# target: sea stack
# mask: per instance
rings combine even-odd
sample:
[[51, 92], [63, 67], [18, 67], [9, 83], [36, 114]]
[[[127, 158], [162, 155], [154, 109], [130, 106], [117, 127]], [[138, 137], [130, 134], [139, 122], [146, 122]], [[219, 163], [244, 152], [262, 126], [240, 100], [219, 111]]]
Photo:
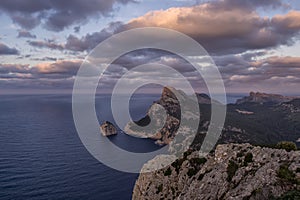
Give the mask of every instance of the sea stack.
[[107, 136], [115, 135], [117, 134], [117, 130], [114, 125], [110, 122], [109, 121], [105, 121], [105, 122], [101, 124], [100, 129], [102, 135], [106, 137]]

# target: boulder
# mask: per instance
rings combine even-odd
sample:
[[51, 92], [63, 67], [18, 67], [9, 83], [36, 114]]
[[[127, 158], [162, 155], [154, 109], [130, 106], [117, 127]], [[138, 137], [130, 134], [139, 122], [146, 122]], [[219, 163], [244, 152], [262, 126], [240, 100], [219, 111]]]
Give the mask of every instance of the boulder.
[[100, 129], [102, 135], [104, 136], [108, 136], [115, 135], [117, 134], [117, 130], [115, 126], [110, 122], [109, 121], [105, 121], [105, 122], [101, 124]]

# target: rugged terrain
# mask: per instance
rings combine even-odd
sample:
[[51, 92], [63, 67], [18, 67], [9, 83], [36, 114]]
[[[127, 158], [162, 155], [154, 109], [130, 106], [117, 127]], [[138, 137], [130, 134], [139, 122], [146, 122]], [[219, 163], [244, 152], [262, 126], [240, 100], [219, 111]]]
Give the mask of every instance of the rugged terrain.
[[[219, 143], [240, 143], [247, 142], [253, 144], [275, 144], [281, 141], [286, 140], [296, 142], [300, 139], [300, 99], [295, 97], [286, 97], [281, 95], [250, 92], [249, 97], [245, 97], [239, 100], [234, 104], [228, 104], [225, 124], [222, 131], [222, 135], [220, 136]], [[193, 148], [199, 148], [206, 134], [210, 121], [211, 102], [218, 106], [225, 106], [218, 102], [210, 99], [209, 95], [201, 94], [197, 94], [198, 102], [193, 101], [190, 97], [183, 92], [166, 86], [163, 91], [160, 99], [152, 104], [162, 106], [167, 112], [166, 122], [162, 129], [153, 135], [140, 131], [138, 126], [132, 126], [133, 122], [128, 123], [124, 132], [135, 136], [154, 139], [159, 144], [169, 144], [175, 136], [182, 120], [195, 120], [196, 117], [193, 109], [197, 103], [200, 109], [200, 119], [198, 133], [193, 143]], [[144, 118], [136, 122], [139, 126], [145, 126], [151, 121], [149, 116], [158, 114], [157, 106], [152, 106]], [[188, 114], [181, 115], [179, 102], [176, 97], [184, 99], [190, 107]], [[155, 122], [159, 128], [161, 126], [161, 119]], [[159, 119], [157, 116], [153, 119]]]
[[[288, 152], [282, 149], [264, 148], [256, 145], [265, 145], [272, 146], [277, 143], [284, 140], [296, 142], [299, 147], [300, 141], [300, 99], [295, 97], [287, 97], [280, 95], [251, 92], [248, 97], [244, 97], [235, 103], [227, 105], [227, 117], [215, 151], [205, 157], [199, 157], [198, 153], [210, 123], [211, 104], [218, 106], [225, 106], [204, 94], [197, 94], [197, 102], [191, 100], [189, 96], [173, 88], [165, 87], [159, 100], [153, 103], [163, 107], [167, 113], [167, 118], [164, 127], [153, 136], [135, 129], [131, 129], [132, 125], [128, 124], [127, 129], [131, 134], [135, 134], [153, 139], [159, 144], [169, 144], [177, 134], [182, 134], [178, 128], [183, 120], [191, 120], [190, 116], [195, 115], [192, 109], [188, 116], [180, 113], [180, 105], [177, 97], [185, 99], [191, 107], [198, 103], [200, 110], [200, 118], [199, 127], [190, 149], [170, 166], [158, 171], [149, 173], [142, 173], [137, 180], [133, 193], [133, 199], [232, 199], [242, 200], [287, 199], [300, 199], [300, 151], [294, 151]], [[151, 116], [157, 113], [157, 107], [152, 106], [145, 117], [136, 123], [141, 126], [147, 125], [150, 121]], [[159, 120], [155, 123], [159, 126], [161, 122]], [[150, 168], [148, 163], [144, 168]], [[150, 163], [155, 165], [154, 159]]]
[[248, 199], [252, 200], [277, 199], [300, 199], [300, 151], [294, 151], [288, 152], [282, 149], [264, 148], [247, 144], [225, 144], [218, 145], [214, 152], [203, 158], [199, 157], [198, 153], [194, 152], [190, 154], [186, 153], [183, 158], [177, 160], [170, 166], [155, 172], [141, 174], [136, 183], [133, 193], [133, 200], [148, 199], [184, 199], [188, 200], [203, 199], [229, 199], [244, 200]]

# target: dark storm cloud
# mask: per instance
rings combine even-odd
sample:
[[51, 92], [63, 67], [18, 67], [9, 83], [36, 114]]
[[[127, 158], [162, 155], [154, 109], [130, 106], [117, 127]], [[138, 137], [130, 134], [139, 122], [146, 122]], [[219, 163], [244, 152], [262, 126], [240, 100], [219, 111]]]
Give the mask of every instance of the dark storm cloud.
[[18, 38], [24, 37], [25, 38], [36, 38], [36, 35], [33, 34], [28, 31], [24, 30], [19, 30], [18, 33]]
[[0, 55], [18, 55], [19, 53], [19, 51], [15, 48], [8, 47], [8, 46], [2, 43], [0, 43]]
[[14, 22], [18, 24], [22, 27], [26, 29], [31, 29], [35, 27], [41, 23], [49, 30], [56, 31], [61, 31], [65, 28], [75, 24], [81, 24], [87, 21], [89, 17], [93, 17], [106, 16], [110, 14], [113, 10], [115, 4], [126, 4], [130, 2], [136, 2], [133, 0], [91, 0], [87, 1], [77, 0], [70, 0], [66, 1], [60, 0], [42, 0], [44, 1], [28, 0], [25, 1], [21, 0], [2, 0], [0, 3], [0, 9], [5, 12], [11, 17]]

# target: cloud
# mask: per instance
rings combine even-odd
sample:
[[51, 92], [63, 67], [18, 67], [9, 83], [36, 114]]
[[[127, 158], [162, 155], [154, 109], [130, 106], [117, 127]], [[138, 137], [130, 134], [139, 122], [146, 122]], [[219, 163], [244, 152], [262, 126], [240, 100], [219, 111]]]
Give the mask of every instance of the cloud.
[[[293, 11], [285, 15], [275, 16], [273, 18], [261, 17], [254, 8], [260, 5], [277, 5], [280, 1], [247, 1], [225, 0], [202, 4], [190, 7], [183, 7], [171, 8], [166, 10], [154, 11], [148, 13], [143, 16], [133, 19], [129, 23], [125, 25], [127, 28], [146, 27], [161, 27], [173, 29], [184, 33], [192, 37], [205, 47], [211, 53], [227, 54], [232, 53], [239, 53], [253, 49], [259, 49], [272, 48], [281, 45], [287, 45], [293, 43], [293, 38], [299, 34], [300, 29], [299, 22], [300, 12]], [[252, 4], [254, 9], [250, 6], [247, 4]]]
[[29, 45], [34, 46], [32, 47], [43, 48], [47, 48], [57, 50], [64, 50], [64, 45], [54, 43], [56, 42], [52, 40], [46, 40], [44, 41], [27, 41]]
[[30, 69], [28, 64], [0, 64], [0, 74], [4, 74], [17, 73], [28, 73], [28, 72]]
[[52, 62], [45, 62], [37, 64], [38, 65], [31, 66], [28, 64], [0, 64], [0, 73], [3, 77], [3, 75], [9, 76], [7, 75], [14, 75], [18, 74], [18, 75], [22, 74], [29, 75], [33, 78], [37, 79], [44, 78], [56, 79], [65, 78], [69, 78], [75, 76], [82, 62], [83, 61], [77, 60], [58, 60], [60, 61]]
[[15, 48], [8, 47], [8, 46], [2, 43], [0, 43], [0, 55], [18, 55], [19, 53], [19, 51]]
[[[213, 57], [218, 66], [224, 80], [226, 88], [230, 91], [246, 92], [253, 90], [271, 92], [290, 92], [297, 91], [300, 83], [300, 57], [288, 57], [270, 56], [264, 55], [264, 59], [257, 59], [255, 53], [248, 53], [251, 55], [225, 55]], [[19, 87], [38, 88], [50, 88], [55, 89], [72, 88], [72, 84], [82, 61], [78, 60], [60, 60], [53, 62], [43, 62], [33, 66], [22, 64], [0, 64], [0, 82], [4, 88], [8, 87], [13, 88], [14, 84]], [[193, 86], [204, 88], [205, 84], [199, 74], [193, 70], [193, 67], [177, 56], [171, 55], [166, 53], [161, 57], [157, 57], [155, 51], [147, 51], [143, 50], [142, 52], [134, 52], [124, 55], [114, 62], [108, 69], [100, 81], [101, 87], [112, 88], [121, 76], [134, 66], [139, 64], [152, 63], [164, 64], [174, 68], [187, 78]], [[154, 69], [150, 69], [146, 72], [138, 72], [138, 78], [145, 80], [150, 80], [153, 75], [163, 78], [168, 78], [164, 76], [161, 77], [160, 71]], [[180, 85], [181, 79], [174, 77], [173, 82]], [[5, 81], [6, 85], [1, 83]], [[276, 88], [272, 87], [276, 84]]]
[[290, 45], [294, 43], [294, 38], [299, 35], [300, 27], [300, 11], [292, 11], [286, 14], [280, 15], [276, 15], [272, 18], [260, 16], [256, 9], [260, 7], [264, 8], [269, 7], [273, 8], [285, 5], [279, 0], [247, 0], [243, 1], [237, 0], [224, 0], [222, 1], [214, 1], [189, 7], [180, 7], [170, 8], [166, 10], [151, 11], [140, 17], [135, 18], [131, 20], [126, 24], [119, 22], [112, 23], [106, 28], [100, 31], [79, 38], [73, 35], [69, 36], [66, 43], [65, 48], [75, 51], [88, 51], [92, 49], [99, 43], [110, 36], [116, 33], [134, 28], [147, 27], [161, 27], [168, 28], [182, 32], [190, 36], [203, 45], [208, 52], [212, 54], [226, 54], [241, 53], [250, 50], [255, 50], [276, 48], [281, 45]]
[[77, 38], [77, 37], [73, 35], [69, 35], [67, 39], [65, 46], [66, 49], [74, 51], [88, 51], [92, 49], [102, 41], [106, 39], [115, 33], [120, 31], [121, 28], [123, 24], [120, 22], [114, 22], [112, 23], [111, 23], [105, 28], [98, 32], [95, 32], [91, 34], [88, 34], [80, 38]]
[[55, 78], [67, 77], [71, 77], [76, 75], [79, 68], [82, 62], [83, 61], [77, 60], [73, 60], [75, 61], [69, 60], [71, 61], [58, 61], [51, 63], [41, 63], [36, 65], [32, 68], [32, 72], [38, 76], [41, 77], [45, 77], [45, 76]]
[[18, 33], [18, 38], [24, 37], [25, 38], [36, 38], [36, 35], [33, 34], [28, 31], [24, 30], [19, 30]]
[[133, 0], [91, 0], [87, 1], [77, 0], [62, 1], [60, 0], [45, 0], [41, 1], [29, 0], [25, 1], [15, 0], [2, 0], [0, 3], [0, 9], [9, 15], [14, 22], [19, 25], [23, 28], [28, 30], [33, 28], [42, 23], [48, 30], [57, 31], [61, 31], [70, 26], [73, 25], [85, 23], [91, 17], [95, 17], [106, 16], [110, 14], [113, 10], [116, 4], [126, 4], [130, 2], [136, 2]]

